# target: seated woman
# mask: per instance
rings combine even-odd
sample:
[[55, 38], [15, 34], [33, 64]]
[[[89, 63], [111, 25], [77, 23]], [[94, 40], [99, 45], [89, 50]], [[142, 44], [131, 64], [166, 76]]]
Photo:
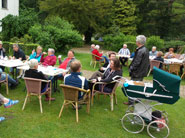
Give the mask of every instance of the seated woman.
[[169, 52], [167, 52], [164, 56], [165, 59], [175, 58], [174, 48], [173, 50], [173, 48], [169, 48]]
[[160, 64], [159, 68], [162, 69], [163, 65], [164, 64], [162, 64], [164, 61], [163, 57], [162, 59], [163, 54], [164, 53], [160, 51], [157, 53], [157, 57], [153, 59], [161, 62], [163, 62], [161, 63]]
[[40, 62], [43, 64], [41, 65], [48, 66], [54, 66], [56, 63], [57, 59], [55, 55], [54, 56], [55, 50], [53, 48], [49, 48], [48, 50], [48, 56], [45, 57], [43, 56], [47, 54], [46, 52], [42, 52], [44, 53], [42, 54]]
[[32, 51], [32, 53], [29, 58], [31, 59], [29, 60], [34, 59], [38, 60], [38, 62], [40, 62], [42, 53], [42, 47], [40, 46], [38, 46], [35, 53], [35, 49]]
[[[14, 105], [18, 103], [20, 101], [18, 100], [12, 100], [7, 98], [0, 94], [0, 106], [3, 105], [4, 105], [4, 108], [9, 108]], [[6, 119], [5, 118], [5, 117], [0, 117], [0, 122]]]
[[[97, 57], [95, 57], [97, 61], [104, 61], [105, 58], [105, 62], [108, 63], [109, 61], [107, 57], [102, 55], [104, 54], [102, 53], [100, 53], [99, 50], [100, 46], [98, 45], [96, 45], [94, 51], [93, 49], [92, 54], [99, 56]], [[101, 58], [99, 57], [103, 57], [104, 58]]]
[[[101, 79], [98, 79], [92, 80], [92, 83], [100, 82], [103, 82], [110, 83], [105, 86], [103, 91], [109, 93], [111, 93], [113, 88], [114, 88], [115, 84], [116, 83], [111, 83], [110, 82], [114, 81], [114, 79], [112, 78], [119, 79], [122, 75], [122, 71], [119, 59], [115, 58], [113, 58], [112, 60], [111, 58], [110, 64], [110, 68], [108, 68]], [[97, 90], [101, 90], [102, 86], [101, 83], [100, 85], [96, 85], [95, 89]], [[118, 76], [118, 78], [114, 78], [117, 76]], [[91, 85], [91, 90], [92, 88], [92, 84]]]
[[[37, 68], [38, 70], [38, 60], [35, 59], [31, 59], [29, 62], [30, 69], [25, 71], [25, 76], [23, 77], [26, 77], [38, 79], [47, 80], [47, 79], [43, 73], [38, 71]], [[42, 82], [41, 89], [41, 93], [45, 92], [45, 91], [47, 88], [46, 82]], [[46, 96], [46, 99], [44, 100], [49, 101], [50, 98], [52, 102], [53, 100], [54, 102], [55, 98], [48, 97], [50, 96], [48, 94], [44, 95]]]

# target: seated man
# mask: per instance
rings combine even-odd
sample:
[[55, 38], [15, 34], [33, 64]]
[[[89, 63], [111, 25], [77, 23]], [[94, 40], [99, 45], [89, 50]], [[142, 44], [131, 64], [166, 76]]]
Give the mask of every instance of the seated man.
[[[4, 57], [2, 58], [4, 58], [6, 54], [6, 52], [4, 48], [3, 49], [3, 44], [1, 40], [0, 43], [0, 58]], [[4, 72], [5, 67], [4, 66], [0, 66], [0, 67]]]
[[[0, 106], [3, 105], [4, 105], [4, 108], [9, 108], [14, 105], [18, 103], [20, 101], [16, 100], [12, 100], [7, 98], [0, 94]], [[4, 120], [6, 119], [4, 117], [0, 117], [0, 122]]]
[[36, 51], [35, 53], [35, 48], [32, 52], [32, 53], [29, 58], [30, 60], [33, 59], [37, 59], [38, 61], [39, 62], [40, 62], [42, 53], [42, 47], [40, 46], [38, 46], [36, 50]]
[[175, 58], [174, 48], [173, 50], [173, 48], [169, 48], [169, 52], [167, 52], [164, 56], [165, 59]]
[[103, 67], [100, 68], [98, 72], [97, 70], [95, 73], [94, 72], [90, 79], [91, 80], [92, 79], [96, 79], [98, 77], [102, 77], [104, 73], [110, 66], [110, 60], [113, 60], [111, 59], [116, 58], [116, 54], [112, 52], [112, 53], [109, 54], [109, 62], [104, 64]]
[[[92, 54], [97, 55], [95, 57], [97, 61], [104, 61], [105, 58], [105, 63], [108, 63], [109, 62], [107, 57], [103, 55], [103, 52], [99, 53], [101, 52], [99, 52], [100, 46], [98, 45], [97, 44], [92, 52]], [[104, 58], [99, 58], [102, 57]], [[97, 58], [97, 56], [98, 56], [98, 57]]]
[[48, 56], [45, 57], [43, 56], [47, 54], [46, 52], [42, 52], [44, 53], [42, 54], [40, 62], [43, 64], [41, 65], [48, 66], [54, 66], [56, 63], [57, 59], [55, 55], [54, 56], [55, 50], [53, 48], [49, 48], [48, 50]]
[[163, 57], [162, 59], [163, 54], [164, 53], [160, 51], [157, 53], [157, 57], [153, 59], [155, 60], [159, 60], [157, 61], [163, 62], [161, 63], [160, 64], [159, 68], [162, 69], [163, 65], [164, 64], [162, 64], [164, 61]]
[[[71, 64], [70, 68], [71, 72], [71, 74], [69, 74], [65, 75], [64, 80], [64, 84], [67, 85], [68, 85], [80, 88], [87, 90], [89, 88], [88, 83], [88, 82], [85, 77], [81, 76], [81, 65], [80, 61], [76, 60], [74, 60]], [[84, 95], [80, 92], [79, 91], [78, 99], [81, 99], [83, 96]]]
[[92, 52], [95, 48], [95, 44], [92, 44], [90, 50], [91, 54]]
[[119, 58], [119, 59], [122, 64], [122, 66], [125, 66], [125, 64], [128, 60], [128, 57], [123, 57], [126, 56], [130, 56], [130, 53], [129, 48], [128, 50], [126, 43], [125, 45], [124, 43], [123, 48], [120, 49], [118, 53], [119, 54], [124, 56]]
[[[43, 73], [38, 71], [37, 68], [38, 70], [38, 60], [34, 59], [31, 59], [29, 62], [30, 69], [25, 71], [25, 76], [23, 77], [26, 77], [38, 79], [47, 80], [47, 79]], [[45, 92], [45, 91], [47, 88], [46, 82], [42, 82], [41, 89], [41, 93]], [[55, 99], [55, 98], [48, 97], [50, 96], [48, 94], [44, 95], [46, 96], [46, 99], [44, 100], [49, 101], [49, 99], [52, 101], [56, 100]]]
[[3, 73], [2, 69], [0, 67], [0, 81], [4, 81], [6, 79], [6, 75], [8, 75], [8, 86], [13, 89], [14, 88], [18, 85], [18, 81], [13, 79], [12, 77], [7, 74]]
[[156, 47], [154, 45], [152, 48], [152, 51], [149, 52], [149, 56], [156, 57], [158, 52], [156, 51]]

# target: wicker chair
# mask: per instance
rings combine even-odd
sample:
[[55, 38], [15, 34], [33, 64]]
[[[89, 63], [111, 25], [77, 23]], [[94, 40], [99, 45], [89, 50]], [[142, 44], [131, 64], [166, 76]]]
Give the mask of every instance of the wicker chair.
[[176, 73], [174, 74], [179, 75], [180, 70], [180, 66], [182, 66], [178, 63], [172, 63], [174, 64], [170, 64], [169, 67], [169, 73]]
[[[117, 88], [120, 81], [121, 80], [116, 80], [114, 81], [113, 81], [109, 83], [100, 82], [96, 82], [93, 86], [92, 92], [91, 105], [93, 105], [94, 99], [95, 94], [97, 93], [98, 94], [98, 98], [99, 100], [99, 95], [104, 95], [104, 98], [106, 96], [110, 96], [111, 111], [113, 111], [113, 105], [114, 107], [113, 102], [114, 97], [115, 99], [115, 104], [117, 104], [116, 89]], [[103, 91], [104, 87], [108, 84], [110, 84], [111, 83], [115, 83], [114, 87], [113, 88], [111, 93], [108, 93]], [[95, 86], [100, 84], [103, 85], [101, 90], [100, 91], [95, 89]]]
[[[29, 78], [24, 77], [25, 82], [27, 90], [27, 94], [22, 108], [23, 111], [27, 102], [27, 99], [31, 97], [29, 96], [37, 96], [39, 98], [40, 108], [41, 114], [42, 112], [43, 114], [42, 103], [41, 99], [42, 95], [49, 94], [49, 97], [51, 97], [51, 85], [50, 86], [49, 88], [49, 83], [51, 84], [51, 80], [43, 80], [39, 79]], [[45, 92], [41, 93], [41, 88], [42, 82], [46, 82], [48, 84], [46, 84], [48, 88], [47, 88]], [[49, 100], [49, 105], [51, 101], [52, 100]]]
[[0, 85], [3, 84], [7, 85], [6, 86], [6, 90], [7, 96], [9, 94], [8, 81], [8, 73], [7, 75], [4, 71], [3, 74], [6, 74], [6, 79], [1, 81], [0, 80]]
[[[99, 67], [101, 67], [102, 63], [104, 64], [105, 63], [105, 59], [102, 57], [100, 57], [96, 55], [92, 54], [92, 59], [90, 63], [90, 65], [94, 66], [95, 69], [97, 62], [99, 63]], [[100, 60], [96, 60], [96, 57], [100, 58]], [[104, 61], [99, 61], [102, 59], [104, 59]]]
[[152, 71], [154, 66], [158, 68], [159, 68], [159, 67], [162, 62], [155, 60], [151, 60], [150, 63], [150, 69], [147, 76], [149, 76], [151, 72]]
[[185, 73], [185, 64], [183, 64], [184, 68], [184, 71], [181, 77], [181, 79], [184, 77]]
[[[73, 108], [74, 106], [76, 110], [76, 122], [78, 123], [79, 120], [78, 115], [78, 104], [87, 104], [87, 110], [86, 110], [88, 114], [90, 111], [90, 90], [85, 90], [80, 88], [67, 85], [61, 84], [60, 83], [60, 87], [61, 87], [64, 94], [64, 101], [59, 114], [59, 118], [61, 117], [64, 107], [69, 104], [72, 104]], [[78, 99], [78, 95], [79, 91], [83, 92], [86, 94], [83, 97], [83, 99], [79, 101]]]

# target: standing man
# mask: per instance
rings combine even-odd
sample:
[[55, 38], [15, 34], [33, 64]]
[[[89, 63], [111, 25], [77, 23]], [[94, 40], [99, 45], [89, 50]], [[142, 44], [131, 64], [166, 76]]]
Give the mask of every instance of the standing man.
[[[131, 79], [131, 80], [136, 81], [143, 81], [143, 78], [147, 76], [149, 69], [150, 62], [149, 59], [149, 54], [148, 50], [145, 46], [146, 41], [146, 37], [144, 35], [140, 35], [136, 37], [136, 41], [137, 49], [136, 49], [134, 58], [132, 62], [129, 67], [129, 71]], [[124, 103], [125, 104], [129, 105], [133, 103], [133, 101], [129, 99], [128, 98], [128, 102]]]
[[119, 59], [123, 66], [125, 66], [125, 64], [128, 60], [128, 57], [125, 56], [130, 56], [130, 52], [128, 48], [127, 49], [127, 44], [125, 44], [124, 43], [123, 48], [121, 48], [119, 52], [117, 53], [123, 56], [119, 58]]

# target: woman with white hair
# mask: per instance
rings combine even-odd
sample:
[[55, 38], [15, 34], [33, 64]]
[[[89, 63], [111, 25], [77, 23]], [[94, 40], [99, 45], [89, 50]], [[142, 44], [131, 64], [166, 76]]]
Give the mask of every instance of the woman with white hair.
[[[99, 52], [100, 46], [98, 45], [95, 46], [95, 49], [92, 51], [92, 54], [97, 55], [97, 56], [95, 56], [95, 57], [97, 61], [104, 61], [104, 59], [105, 59], [105, 62], [108, 63], [110, 61], [108, 59], [106, 56], [103, 56], [103, 53], [102, 52], [101, 53]], [[103, 58], [100, 57], [103, 57]], [[103, 58], [105, 58], [103, 59]], [[98, 56], [98, 57], [97, 56]]]
[[48, 66], [54, 66], [56, 63], [57, 59], [58, 58], [54, 55], [55, 51], [53, 48], [49, 48], [48, 50], [48, 56], [45, 57], [43, 56], [47, 54], [46, 52], [42, 52], [44, 53], [42, 54], [40, 62], [43, 64], [41, 65]]
[[31, 55], [30, 56], [30, 60], [33, 59], [37, 59], [38, 61], [39, 62], [40, 62], [42, 53], [42, 47], [40, 46], [38, 46], [35, 53], [35, 49], [33, 50]]
[[[46, 76], [41, 72], [40, 72], [36, 69], [38, 69], [38, 60], [34, 59], [32, 59], [29, 61], [29, 65], [30, 69], [28, 70], [26, 70], [24, 78], [25, 77], [26, 77], [38, 79], [47, 80]], [[44, 93], [47, 88], [46, 82], [42, 82], [41, 89], [41, 94], [43, 91]], [[46, 99], [44, 100], [49, 101], [50, 98], [53, 102], [55, 99], [55, 98], [48, 97], [50, 96], [48, 94], [44, 95], [46, 96]]]

